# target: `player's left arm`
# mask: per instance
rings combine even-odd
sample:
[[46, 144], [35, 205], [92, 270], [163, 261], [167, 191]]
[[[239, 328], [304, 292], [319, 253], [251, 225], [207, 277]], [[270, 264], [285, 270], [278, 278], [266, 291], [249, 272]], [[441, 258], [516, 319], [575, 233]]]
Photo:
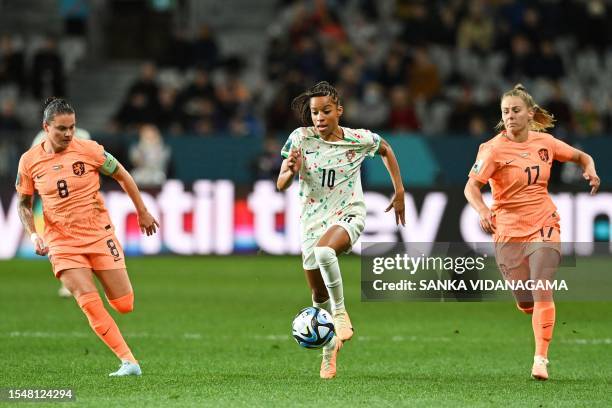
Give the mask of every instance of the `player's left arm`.
[[588, 154], [559, 140], [554, 140], [555, 158], [560, 161], [570, 161], [580, 165], [583, 170], [583, 178], [588, 181], [591, 188], [591, 195], [594, 195], [598, 190], [600, 186], [600, 179], [596, 172], [595, 165], [593, 158]]
[[139, 190], [135, 182], [129, 173], [120, 163], [116, 162], [116, 167], [109, 175], [114, 178], [128, 195], [132, 201], [137, 211], [139, 225], [142, 233], [146, 233], [147, 236], [154, 235], [159, 227], [159, 223], [148, 211], [143, 201]]
[[390, 211], [392, 207], [395, 212], [396, 220], [396, 224], [399, 225], [405, 226], [405, 211], [404, 196], [405, 192], [398, 162], [394, 153], [390, 145], [385, 140], [381, 138], [379, 147], [377, 152], [381, 157], [386, 168], [389, 173], [395, 191], [391, 202], [384, 212]]

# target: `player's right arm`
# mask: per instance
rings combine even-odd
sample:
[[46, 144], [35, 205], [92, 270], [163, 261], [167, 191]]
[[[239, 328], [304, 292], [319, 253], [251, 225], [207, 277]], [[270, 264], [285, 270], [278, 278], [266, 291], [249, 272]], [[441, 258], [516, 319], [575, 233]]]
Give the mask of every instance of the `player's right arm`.
[[480, 225], [483, 230], [488, 233], [495, 233], [495, 225], [493, 221], [493, 213], [487, 206], [482, 197], [481, 189], [485, 184], [478, 180], [470, 177], [468, 180], [464, 189], [464, 195], [471, 206], [478, 212], [480, 219]]
[[18, 213], [27, 235], [31, 240], [34, 245], [36, 253], [39, 255], [44, 256], [48, 254], [49, 249], [45, 244], [43, 240], [36, 232], [32, 208], [33, 200], [33, 195], [18, 193]]
[[301, 166], [302, 160], [301, 154], [299, 150], [291, 150], [288, 157], [283, 160], [280, 171], [277, 181], [277, 187], [279, 191], [283, 191], [287, 189], [292, 183], [296, 173], [298, 172]]

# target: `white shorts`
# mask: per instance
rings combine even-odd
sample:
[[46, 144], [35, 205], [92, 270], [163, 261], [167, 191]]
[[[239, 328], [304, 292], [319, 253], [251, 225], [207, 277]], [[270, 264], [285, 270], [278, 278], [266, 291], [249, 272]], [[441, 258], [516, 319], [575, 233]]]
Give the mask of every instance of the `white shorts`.
[[[350, 253], [353, 246], [359, 238], [365, 227], [365, 218], [356, 216], [348, 222], [340, 220], [331, 225], [337, 225], [345, 229], [349, 235], [350, 239], [351, 245], [345, 253]], [[320, 269], [314, 255], [314, 249], [320, 238], [321, 237], [304, 240], [302, 242], [302, 250], [303, 268], [306, 270], [311, 270]]]

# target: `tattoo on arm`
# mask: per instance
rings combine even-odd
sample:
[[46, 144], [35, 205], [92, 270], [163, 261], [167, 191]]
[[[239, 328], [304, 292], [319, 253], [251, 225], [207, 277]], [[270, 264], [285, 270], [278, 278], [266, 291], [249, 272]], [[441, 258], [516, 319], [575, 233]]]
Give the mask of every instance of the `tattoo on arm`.
[[18, 213], [21, 221], [28, 235], [30, 235], [37, 230], [35, 230], [33, 214], [32, 209], [33, 195], [19, 194], [19, 198]]

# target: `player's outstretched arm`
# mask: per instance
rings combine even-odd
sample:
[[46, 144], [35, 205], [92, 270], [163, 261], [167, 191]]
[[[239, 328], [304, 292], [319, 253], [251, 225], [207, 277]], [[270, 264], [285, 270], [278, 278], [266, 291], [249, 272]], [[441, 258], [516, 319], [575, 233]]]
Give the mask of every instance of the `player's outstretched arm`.
[[35, 248], [36, 254], [43, 256], [48, 254], [49, 249], [46, 245], [43, 240], [36, 232], [32, 210], [33, 196], [25, 194], [18, 193], [19, 204], [18, 207], [18, 213], [27, 235], [29, 236]]
[[588, 181], [591, 188], [591, 195], [594, 195], [598, 190], [600, 186], [600, 179], [596, 172], [595, 165], [593, 158], [588, 154], [578, 149], [574, 148], [574, 156], [573, 154], [571, 161], [580, 165], [583, 170], [583, 178]]
[[381, 138], [380, 146], [378, 152], [381, 157], [386, 168], [389, 173], [394, 189], [394, 195], [388, 207], [386, 208], [385, 212], [389, 211], [393, 208], [395, 212], [396, 224], [399, 225], [405, 226], [405, 209], [404, 196], [405, 192], [398, 162], [394, 153], [390, 145], [385, 140]]
[[143, 201], [139, 190], [131, 175], [127, 171], [121, 164], [118, 164], [117, 168], [112, 176], [120, 185], [122, 189], [126, 192], [132, 201], [137, 211], [139, 225], [142, 233], [146, 233], [147, 236], [154, 235], [159, 227], [159, 223], [148, 211]]
[[495, 233], [495, 225], [493, 221], [493, 212], [488, 208], [483, 199], [481, 189], [485, 184], [473, 178], [469, 178], [464, 189], [464, 195], [471, 206], [478, 212], [480, 219], [480, 225], [483, 230], [488, 233]]
[[284, 191], [292, 184], [295, 174], [298, 173], [302, 163], [302, 159], [301, 154], [299, 150], [291, 150], [289, 157], [283, 161], [281, 167], [277, 181], [277, 189], [280, 191]]

